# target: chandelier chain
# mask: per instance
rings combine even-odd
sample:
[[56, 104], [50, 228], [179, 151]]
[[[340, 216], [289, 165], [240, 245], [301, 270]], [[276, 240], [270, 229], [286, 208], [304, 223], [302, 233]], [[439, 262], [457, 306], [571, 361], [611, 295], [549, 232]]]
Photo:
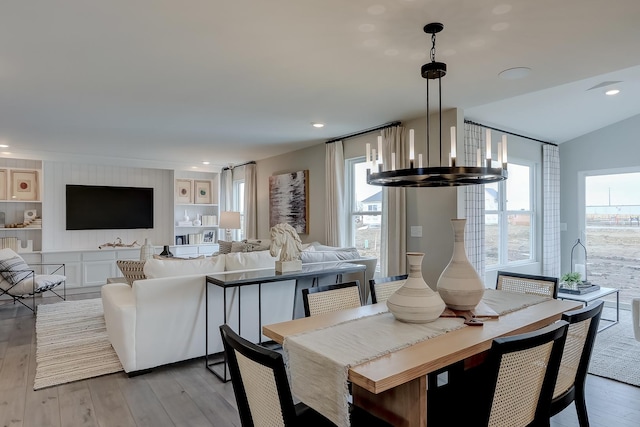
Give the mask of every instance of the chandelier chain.
[[436, 34], [434, 33], [433, 32], [431, 37], [432, 41], [432, 45], [430, 53], [431, 61], [434, 62], [435, 62], [435, 50]]

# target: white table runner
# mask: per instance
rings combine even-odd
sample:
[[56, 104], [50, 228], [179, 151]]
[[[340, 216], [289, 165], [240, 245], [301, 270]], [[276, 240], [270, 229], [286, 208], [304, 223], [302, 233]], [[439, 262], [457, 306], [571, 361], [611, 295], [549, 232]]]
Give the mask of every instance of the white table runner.
[[[324, 415], [340, 427], [349, 426], [348, 397], [347, 381], [349, 368], [428, 339], [464, 327], [463, 319], [455, 318], [440, 318], [433, 322], [424, 324], [410, 324], [397, 321], [391, 313], [386, 312], [345, 322], [325, 328], [294, 335], [286, 338], [283, 345], [291, 377], [292, 389], [293, 394], [306, 404]], [[505, 314], [547, 300], [548, 298], [486, 289], [483, 301], [499, 314]]]

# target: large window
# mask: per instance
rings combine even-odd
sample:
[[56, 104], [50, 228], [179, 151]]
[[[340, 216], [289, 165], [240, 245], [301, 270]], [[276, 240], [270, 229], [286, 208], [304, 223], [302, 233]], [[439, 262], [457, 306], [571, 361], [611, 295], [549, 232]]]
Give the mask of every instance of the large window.
[[[382, 187], [368, 185], [366, 181], [366, 164], [363, 158], [349, 159], [346, 163], [346, 171], [348, 187], [347, 193], [348, 213], [348, 228], [351, 245], [357, 248], [361, 255], [380, 259], [380, 250], [382, 203]], [[379, 269], [380, 263], [379, 261], [376, 268]]]
[[534, 168], [530, 165], [514, 163], [509, 163], [508, 170], [508, 179], [502, 182], [485, 185], [485, 236], [486, 262], [487, 268], [497, 268], [511, 264], [531, 261], [535, 259], [534, 242], [535, 231], [534, 186]]

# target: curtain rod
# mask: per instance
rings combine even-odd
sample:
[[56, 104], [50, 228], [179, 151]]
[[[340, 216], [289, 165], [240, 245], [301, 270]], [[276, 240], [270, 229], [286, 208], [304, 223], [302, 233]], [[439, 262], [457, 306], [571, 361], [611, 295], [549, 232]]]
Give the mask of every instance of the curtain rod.
[[361, 131], [345, 135], [326, 141], [326, 145], [327, 144], [362, 135], [372, 132], [392, 127], [401, 125], [401, 121], [395, 121], [389, 123], [368, 129]]
[[231, 164], [230, 166], [223, 167], [222, 170], [229, 170], [238, 167], [240, 167], [251, 164], [256, 164], [256, 162], [254, 161], [249, 161], [244, 163], [236, 165]]
[[465, 119], [464, 122], [493, 130], [500, 132], [502, 132], [515, 136], [534, 141], [539, 142], [543, 144], [555, 146], [557, 147], [559, 145], [557, 144], [546, 141], [541, 140], [526, 136], [515, 133], [501, 129], [489, 126], [469, 120]]

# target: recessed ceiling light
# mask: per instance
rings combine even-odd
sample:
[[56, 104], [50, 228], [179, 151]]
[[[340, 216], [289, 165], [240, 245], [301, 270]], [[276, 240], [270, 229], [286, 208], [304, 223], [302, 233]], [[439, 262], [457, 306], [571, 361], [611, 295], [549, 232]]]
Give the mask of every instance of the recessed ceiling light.
[[198, 169], [198, 166], [193, 166], [190, 168], [194, 169]]
[[203, 161], [202, 164], [204, 165], [208, 165], [211, 163], [208, 161]]
[[616, 89], [606, 90], [605, 94], [611, 96], [616, 95], [621, 91], [617, 89]]
[[313, 127], [317, 128], [321, 128], [325, 126], [323, 123], [313, 122], [311, 123]]
[[0, 148], [8, 148], [9, 146], [10, 145], [4, 144], [0, 144]]
[[512, 80], [521, 79], [526, 77], [530, 75], [531, 69], [527, 67], [516, 67], [514, 68], [507, 69], [499, 73], [499, 77], [503, 79]]

